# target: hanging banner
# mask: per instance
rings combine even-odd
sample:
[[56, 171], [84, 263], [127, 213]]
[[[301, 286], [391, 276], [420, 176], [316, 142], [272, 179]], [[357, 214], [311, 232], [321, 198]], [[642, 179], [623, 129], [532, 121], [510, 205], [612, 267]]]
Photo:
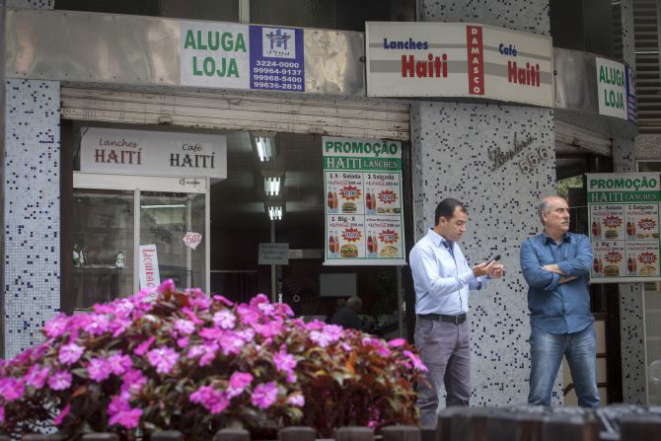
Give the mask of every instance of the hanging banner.
[[324, 167], [325, 211], [325, 265], [406, 265], [402, 200], [402, 149], [401, 142], [330, 137], [322, 137]]
[[305, 92], [304, 50], [304, 42], [303, 29], [282, 28], [250, 25], [250, 88], [254, 89], [296, 92]]
[[477, 97], [549, 107], [553, 107], [553, 88], [552, 47], [551, 38], [484, 25], [457, 23], [439, 23], [367, 22], [366, 26], [367, 56], [367, 86], [368, 96], [381, 97]]
[[223, 179], [227, 178], [227, 154], [226, 137], [221, 135], [114, 129], [93, 127], [85, 129], [81, 141], [81, 172], [143, 176], [190, 177]]
[[179, 24], [181, 37], [180, 46], [181, 55], [180, 68], [180, 85], [235, 89], [248, 89], [250, 68], [248, 26], [239, 24], [215, 22], [181, 21]]
[[635, 94], [635, 76], [634, 71], [624, 64], [607, 59], [595, 57], [598, 90], [599, 113], [605, 115], [627, 120], [637, 123], [637, 112]]
[[652, 173], [639, 173], [635, 174], [587, 174], [587, 190], [590, 236], [594, 254], [591, 273], [593, 283], [611, 283], [661, 281], [659, 261], [660, 240], [659, 235], [659, 205], [661, 201], [661, 175]]
[[158, 259], [156, 244], [151, 244], [149, 245], [143, 245], [139, 247], [139, 273], [140, 289], [157, 288], [160, 284], [160, 277]]

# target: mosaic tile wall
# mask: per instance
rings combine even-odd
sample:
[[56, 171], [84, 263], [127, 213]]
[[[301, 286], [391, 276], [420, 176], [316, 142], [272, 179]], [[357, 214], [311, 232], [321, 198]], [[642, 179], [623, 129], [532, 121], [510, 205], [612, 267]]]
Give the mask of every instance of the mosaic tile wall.
[[548, 0], [517, 0], [499, 1], [491, 0], [487, 1], [481, 0], [422, 0], [421, 21], [454, 22], [472, 22], [495, 26], [542, 35], [550, 35], [550, 9]]
[[21, 8], [26, 9], [54, 9], [54, 0], [7, 0], [7, 8], [13, 8], [17, 9]]
[[34, 344], [40, 336], [39, 331], [47, 320], [57, 312], [60, 304], [60, 212], [59, 199], [60, 181], [59, 82], [11, 79], [6, 82], [6, 133], [5, 232], [6, 236], [5, 297], [5, 358], [11, 358], [25, 348]]
[[634, 0], [621, 0], [621, 22], [622, 32], [623, 54], [623, 60], [635, 69], [635, 51], [634, 28], [634, 23], [633, 6]]
[[[491, 282], [488, 291], [472, 294], [470, 299], [472, 328], [472, 383], [474, 390], [471, 404], [477, 406], [522, 403], [527, 400], [530, 363], [528, 339], [530, 332], [527, 304], [527, 285], [521, 274], [519, 260], [520, 242], [542, 230], [535, 208], [541, 197], [555, 193], [554, 112], [549, 109], [491, 104], [443, 103], [420, 102], [412, 105], [412, 123], [414, 210], [416, 238], [420, 238], [433, 223], [433, 213], [438, 201], [446, 197], [454, 197], [468, 204], [469, 224], [462, 246], [470, 263], [477, 263], [498, 252], [507, 269], [505, 279]], [[531, 152], [541, 146], [548, 147], [549, 157], [541, 161], [532, 174], [523, 174], [517, 163], [524, 153], [492, 172], [489, 151], [498, 148], [505, 152], [513, 148], [515, 133], [518, 143], [530, 136], [536, 139], [526, 151]], [[554, 401], [561, 404], [562, 377], [559, 371]]]
[[661, 160], [661, 135], [649, 134], [637, 135], [635, 142], [635, 156], [637, 160], [646, 159]]

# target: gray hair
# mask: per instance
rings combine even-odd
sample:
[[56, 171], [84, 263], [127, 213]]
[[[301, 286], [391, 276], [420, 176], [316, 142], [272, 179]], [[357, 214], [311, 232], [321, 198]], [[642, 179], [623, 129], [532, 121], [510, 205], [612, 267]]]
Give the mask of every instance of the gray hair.
[[362, 300], [357, 296], [352, 296], [347, 300], [346, 305], [347, 306], [354, 310], [359, 311], [362, 307]]
[[543, 214], [547, 212], [548, 212], [550, 204], [549, 201], [549, 197], [546, 197], [542, 199], [538, 205], [537, 210], [538, 215], [542, 225], [544, 225]]

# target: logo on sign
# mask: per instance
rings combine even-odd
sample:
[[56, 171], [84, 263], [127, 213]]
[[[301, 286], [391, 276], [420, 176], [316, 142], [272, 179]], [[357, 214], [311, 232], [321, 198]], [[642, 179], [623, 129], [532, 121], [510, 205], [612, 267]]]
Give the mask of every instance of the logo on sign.
[[657, 258], [655, 254], [647, 252], [643, 253], [641, 253], [638, 258], [638, 259], [641, 263], [648, 264], [652, 264], [656, 262]]
[[262, 53], [263, 57], [278, 58], [283, 58], [294, 59], [296, 55], [295, 52], [296, 43], [295, 30], [290, 29], [272, 28], [262, 28]]
[[638, 223], [639, 228], [643, 230], [651, 230], [655, 228], [656, 224], [655, 220], [648, 218], [644, 218], [646, 219], [641, 219]]
[[398, 241], [399, 237], [398, 233], [393, 230], [383, 230], [379, 235], [380, 240], [384, 243], [389, 244], [390, 244], [394, 243]]
[[348, 242], [355, 242], [359, 241], [362, 237], [362, 232], [359, 230], [355, 228], [346, 228], [342, 234], [343, 238]]
[[607, 216], [603, 221], [604, 225], [611, 228], [615, 228], [619, 227], [623, 223], [622, 219], [616, 216]]
[[379, 194], [379, 198], [383, 203], [388, 204], [393, 203], [397, 201], [397, 195], [392, 191], [388, 190], [384, 190]]
[[344, 186], [340, 191], [344, 199], [349, 200], [349, 201], [358, 199], [361, 195], [361, 190], [354, 186]]
[[617, 263], [621, 261], [623, 257], [621, 253], [614, 251], [613, 252], [609, 252], [604, 256], [605, 260], [611, 263]]
[[185, 236], [181, 239], [184, 241], [185, 245], [189, 247], [194, 250], [196, 249], [198, 245], [202, 242], [202, 235], [199, 233], [191, 232], [187, 232]]

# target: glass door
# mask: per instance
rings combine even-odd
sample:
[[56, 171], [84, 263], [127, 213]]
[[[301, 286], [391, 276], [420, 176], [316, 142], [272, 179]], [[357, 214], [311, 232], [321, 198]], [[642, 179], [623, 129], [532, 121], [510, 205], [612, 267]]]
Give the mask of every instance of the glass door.
[[105, 302], [130, 295], [142, 288], [140, 281], [149, 268], [139, 260], [144, 246], [153, 251], [148, 262], [157, 262], [159, 277], [156, 283], [172, 278], [179, 289], [198, 288], [206, 291], [209, 276], [208, 229], [209, 222], [208, 199], [208, 180], [197, 180], [99, 175], [95, 174], [74, 173], [73, 270], [74, 308], [78, 310], [90, 309], [95, 303]]
[[133, 265], [134, 245], [134, 195], [131, 191], [77, 189], [74, 194], [73, 249], [73, 267], [74, 309], [89, 309], [96, 303], [107, 302], [117, 297], [130, 295], [134, 289], [134, 269]]
[[173, 279], [176, 287], [194, 287], [205, 288], [206, 263], [206, 246], [203, 239], [205, 236], [205, 194], [170, 193], [164, 192], [140, 192], [140, 245], [157, 245], [160, 280]]

